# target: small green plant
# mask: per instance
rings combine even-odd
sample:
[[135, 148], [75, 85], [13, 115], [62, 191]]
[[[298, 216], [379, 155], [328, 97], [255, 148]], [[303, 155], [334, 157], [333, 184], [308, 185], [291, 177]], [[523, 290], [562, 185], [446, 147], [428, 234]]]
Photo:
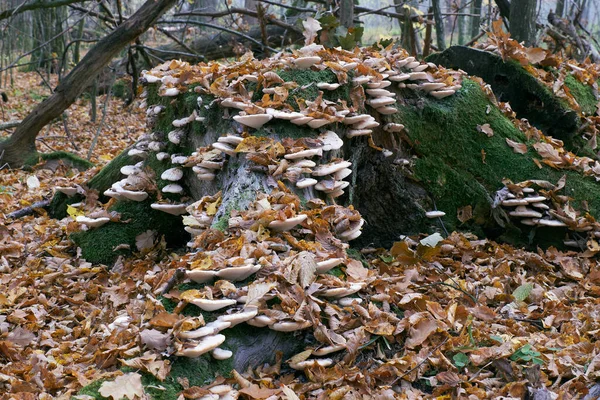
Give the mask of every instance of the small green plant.
[[469, 358], [468, 357], [465, 353], [456, 353], [452, 358], [453, 362], [456, 367], [460, 369], [466, 367], [470, 362]]
[[541, 365], [545, 363], [541, 358], [541, 353], [535, 350], [535, 348], [528, 343], [520, 348], [514, 353], [510, 357], [511, 361], [522, 362], [531, 362]]

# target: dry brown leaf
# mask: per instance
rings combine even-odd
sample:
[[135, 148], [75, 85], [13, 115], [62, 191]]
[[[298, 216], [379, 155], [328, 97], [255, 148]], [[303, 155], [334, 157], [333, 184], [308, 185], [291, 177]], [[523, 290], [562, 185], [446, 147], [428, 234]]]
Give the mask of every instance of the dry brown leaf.
[[512, 148], [515, 153], [522, 154], [526, 154], [527, 152], [527, 146], [526, 144], [517, 142], [512, 140], [506, 137], [506, 141], [508, 145]]
[[118, 377], [113, 381], [105, 381], [100, 387], [98, 391], [102, 396], [111, 398], [114, 400], [119, 400], [124, 397], [131, 400], [138, 398], [142, 398], [145, 394], [142, 383], [140, 374], [133, 372], [127, 373]]

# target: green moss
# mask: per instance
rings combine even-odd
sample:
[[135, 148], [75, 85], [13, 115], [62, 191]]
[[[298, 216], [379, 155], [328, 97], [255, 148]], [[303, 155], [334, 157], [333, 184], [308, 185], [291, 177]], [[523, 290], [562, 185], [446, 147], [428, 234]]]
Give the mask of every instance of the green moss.
[[[121, 223], [111, 222], [98, 228], [87, 231], [77, 232], [71, 235], [71, 239], [82, 249], [82, 257], [91, 262], [109, 264], [119, 255], [125, 255], [136, 249], [135, 237], [147, 230], [155, 230], [164, 235], [169, 246], [175, 247], [183, 243], [188, 236], [183, 229], [181, 218], [162, 212], [154, 210], [149, 206], [153, 201], [149, 199], [143, 202], [121, 201], [116, 203], [110, 210], [121, 214]], [[124, 249], [113, 252], [114, 247], [122, 244], [128, 244], [131, 250]]]
[[[297, 110], [297, 99], [312, 100], [316, 99], [321, 89], [317, 88], [317, 83], [321, 82], [332, 83], [339, 83], [336, 76], [330, 69], [320, 71], [306, 70], [294, 70], [276, 71], [279, 76], [284, 80], [290, 82], [296, 82], [298, 87], [290, 91], [287, 103]], [[350, 97], [350, 84], [340, 85], [338, 89], [332, 91], [328, 90], [323, 90], [323, 98], [337, 103], [339, 99], [349, 101]], [[262, 97], [259, 92], [255, 92], [255, 96]], [[348, 79], [352, 77], [350, 73]]]
[[114, 97], [119, 98], [124, 100], [129, 98], [131, 95], [131, 86], [129, 82], [125, 79], [119, 79], [113, 84], [112, 89], [112, 93]]
[[95, 165], [89, 161], [79, 157], [71, 153], [63, 151], [57, 151], [50, 153], [35, 153], [30, 156], [25, 160], [24, 165], [29, 166], [34, 166], [43, 161], [60, 160], [66, 164], [71, 166], [81, 171], [87, 170]]
[[598, 103], [598, 100], [594, 94], [593, 88], [578, 81], [575, 77], [571, 75], [567, 75], [564, 82], [575, 99], [579, 105], [582, 112], [589, 116], [590, 115], [594, 115], [596, 111], [596, 107]]
[[[269, 123], [264, 125], [259, 129], [252, 132], [252, 135], [263, 137], [276, 137], [283, 138], [287, 137], [295, 139], [306, 137], [317, 137], [319, 132], [305, 125], [301, 126], [294, 125], [288, 121], [273, 119]], [[334, 129], [331, 125], [330, 129]]]
[[[424, 98], [417, 100], [418, 106], [401, 107], [399, 113], [394, 116], [395, 121], [405, 125], [415, 153], [419, 156], [414, 167], [414, 178], [423, 183], [435, 200], [437, 208], [446, 212], [444, 222], [447, 230], [464, 229], [480, 234], [482, 227], [478, 225], [489, 220], [491, 197], [493, 193], [503, 187], [502, 180], [506, 178], [516, 182], [532, 179], [546, 180], [555, 183], [566, 173], [568, 182], [563, 193], [573, 197], [576, 205], [584, 200], [588, 202], [592, 215], [600, 216], [600, 185], [592, 179], [573, 171], [555, 170], [548, 167], [538, 168], [532, 159], [539, 158], [532, 149], [526, 154], [517, 154], [506, 143], [506, 138], [519, 142], [526, 142], [524, 135], [496, 108], [491, 106], [486, 96], [475, 82], [464, 80], [463, 89], [455, 95], [442, 100]], [[455, 215], [458, 209], [468, 205], [473, 206], [474, 219], [462, 225]], [[477, 131], [476, 126], [489, 123], [495, 134], [491, 138]], [[485, 113], [490, 105], [490, 113]]]

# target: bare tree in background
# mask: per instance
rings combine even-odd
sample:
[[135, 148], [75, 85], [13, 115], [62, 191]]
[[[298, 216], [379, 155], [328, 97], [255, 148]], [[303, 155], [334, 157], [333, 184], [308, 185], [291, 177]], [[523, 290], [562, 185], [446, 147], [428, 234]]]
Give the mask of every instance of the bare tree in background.
[[527, 46], [533, 45], [535, 41], [536, 29], [536, 10], [537, 0], [512, 0], [510, 4], [510, 32], [512, 37], [519, 42], [523, 42]]

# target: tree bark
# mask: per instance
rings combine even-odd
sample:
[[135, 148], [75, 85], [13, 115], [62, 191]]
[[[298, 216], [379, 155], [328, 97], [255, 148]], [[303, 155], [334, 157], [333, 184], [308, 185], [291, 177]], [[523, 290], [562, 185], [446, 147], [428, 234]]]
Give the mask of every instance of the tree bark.
[[512, 0], [510, 7], [510, 32], [512, 37], [519, 42], [523, 42], [527, 46], [531, 46], [535, 43], [536, 29], [536, 0]]
[[511, 5], [509, 1], [510, 0], [495, 0], [495, 2], [498, 7], [501, 17], [510, 20], [510, 13]]
[[437, 46], [440, 51], [442, 51], [446, 48], [445, 37], [445, 33], [444, 22], [442, 16], [440, 5], [440, 0], [432, 0], [432, 5], [435, 23], [436, 34], [437, 42]]
[[22, 165], [27, 156], [35, 151], [35, 140], [40, 130], [53, 119], [58, 117], [67, 109], [92, 81], [128, 43], [134, 40], [147, 30], [163, 13], [176, 3], [176, 0], [149, 0], [131, 17], [93, 47], [82, 60], [60, 83], [52, 95], [37, 106], [22, 122], [10, 138], [0, 144], [0, 163], [14, 168]]
[[472, 6], [472, 14], [477, 15], [471, 18], [471, 28], [470, 33], [472, 38], [476, 37], [480, 32], [481, 13], [482, 5], [482, 0], [474, 0]]
[[563, 14], [564, 14], [565, 0], [558, 0], [557, 2], [555, 14], [560, 18], [562, 18]]
[[340, 5], [340, 21], [341, 25], [348, 29], [354, 26], [353, 19], [354, 21], [354, 5], [353, 0], [341, 0]]
[[28, 4], [20, 5], [17, 7], [0, 12], [0, 20], [2, 20], [10, 17], [27, 11], [54, 8], [72, 4], [76, 3], [80, 3], [85, 0], [56, 0], [54, 1], [38, 1]]

